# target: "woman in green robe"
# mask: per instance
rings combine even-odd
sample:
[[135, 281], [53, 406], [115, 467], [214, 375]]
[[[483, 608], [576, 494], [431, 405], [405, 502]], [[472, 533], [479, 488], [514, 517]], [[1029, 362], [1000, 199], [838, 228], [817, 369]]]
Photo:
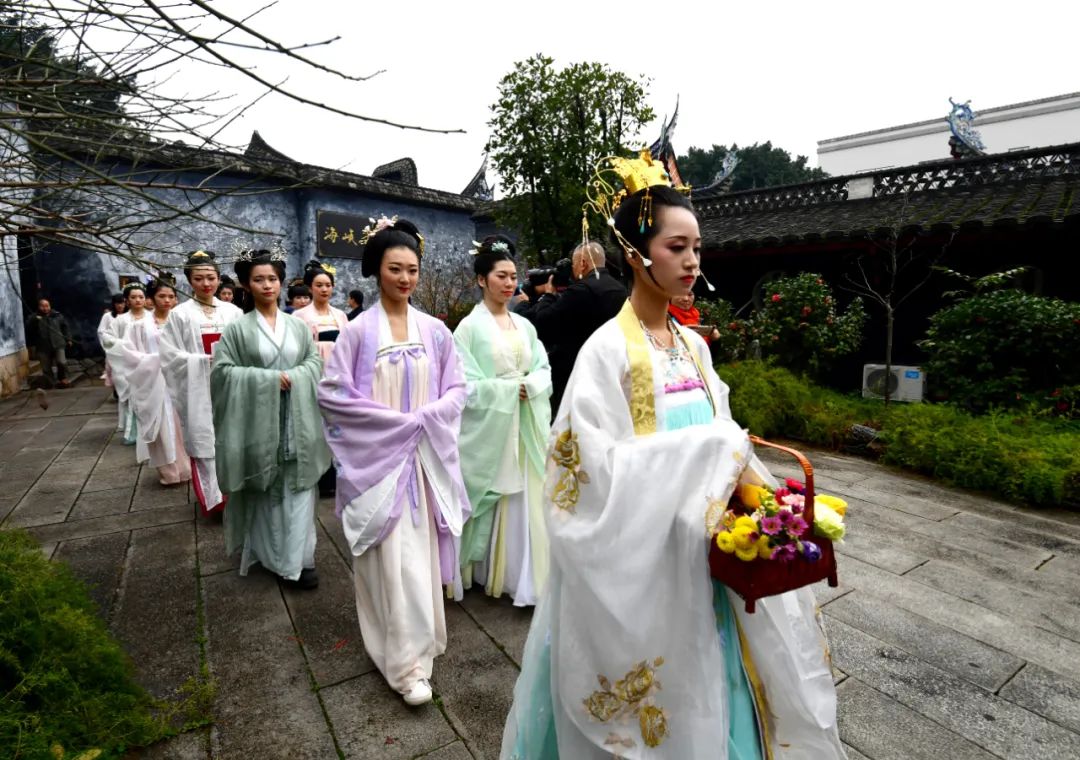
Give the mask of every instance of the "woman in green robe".
[[474, 252], [474, 270], [484, 298], [458, 326], [453, 337], [465, 371], [468, 392], [459, 441], [463, 476], [473, 512], [463, 529], [461, 555], [463, 585], [483, 584], [489, 596], [510, 594], [516, 606], [534, 606], [547, 580], [549, 563], [542, 494], [550, 419], [551, 374], [546, 352], [530, 322], [507, 309], [518, 285], [512, 243], [503, 236], [490, 236]]
[[319, 585], [314, 563], [316, 537], [315, 512], [318, 479], [330, 463], [329, 451], [324, 439], [315, 391], [323, 368], [308, 326], [277, 309], [286, 255], [279, 251], [245, 251], [235, 266], [238, 279], [254, 297], [255, 309], [227, 325], [212, 352], [211, 390], [216, 436], [216, 467], [221, 490], [230, 496], [224, 518], [227, 553], [242, 549], [240, 574], [244, 576], [256, 561], [291, 584], [308, 590]]

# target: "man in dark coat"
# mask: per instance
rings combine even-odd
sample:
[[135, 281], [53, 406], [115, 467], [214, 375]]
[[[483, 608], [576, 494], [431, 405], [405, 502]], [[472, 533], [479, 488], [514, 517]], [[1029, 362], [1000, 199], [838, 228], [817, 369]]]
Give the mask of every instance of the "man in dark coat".
[[624, 286], [606, 271], [604, 250], [597, 242], [577, 247], [572, 256], [574, 281], [560, 294], [556, 294], [553, 279], [535, 288], [539, 296], [536, 301], [521, 306], [517, 311], [533, 323], [548, 353], [552, 373], [553, 393], [551, 401], [554, 418], [578, 353], [585, 342], [598, 327], [617, 315], [627, 298], [627, 292]]
[[[44, 377], [51, 386], [56, 380], [61, 387], [67, 387], [66, 349], [72, 344], [69, 329], [62, 314], [52, 310], [48, 299], [43, 298], [38, 301], [38, 312], [29, 319], [27, 325], [27, 345], [36, 348], [36, 355], [41, 365]], [[56, 375], [54, 379], [53, 368], [54, 362], [56, 366]]]

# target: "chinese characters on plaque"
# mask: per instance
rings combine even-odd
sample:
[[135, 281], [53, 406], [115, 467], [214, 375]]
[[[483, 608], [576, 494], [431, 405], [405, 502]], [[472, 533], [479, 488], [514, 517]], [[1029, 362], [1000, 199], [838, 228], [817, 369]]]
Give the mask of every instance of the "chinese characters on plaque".
[[362, 231], [369, 223], [369, 218], [365, 216], [318, 210], [317, 215], [317, 246], [320, 257], [331, 258], [361, 258], [363, 246], [360, 240]]

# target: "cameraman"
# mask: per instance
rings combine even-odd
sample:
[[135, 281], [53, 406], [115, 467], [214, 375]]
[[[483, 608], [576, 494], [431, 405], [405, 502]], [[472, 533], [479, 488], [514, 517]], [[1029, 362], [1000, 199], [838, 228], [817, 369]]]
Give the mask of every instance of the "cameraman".
[[617, 315], [627, 298], [626, 288], [606, 271], [604, 249], [596, 242], [577, 246], [572, 255], [572, 282], [561, 294], [557, 295], [554, 274], [546, 282], [535, 287], [537, 298], [527, 303], [521, 303], [516, 311], [531, 321], [537, 329], [539, 337], [548, 350], [553, 382], [552, 408], [554, 417], [578, 353], [585, 342], [599, 326]]

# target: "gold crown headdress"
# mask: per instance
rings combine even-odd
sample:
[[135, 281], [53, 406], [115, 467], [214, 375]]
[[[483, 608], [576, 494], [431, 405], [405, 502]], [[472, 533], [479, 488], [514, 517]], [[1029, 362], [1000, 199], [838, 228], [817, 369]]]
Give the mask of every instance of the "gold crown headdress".
[[[674, 187], [677, 191], [689, 194], [691, 187], [685, 185], [673, 186], [670, 176], [663, 163], [653, 158], [649, 149], [643, 149], [637, 158], [632, 159], [616, 156], [608, 156], [597, 162], [593, 176], [586, 188], [586, 201], [583, 205], [582, 226], [583, 245], [590, 243], [588, 217], [590, 212], [601, 215], [627, 255], [639, 257], [645, 267], [651, 266], [651, 260], [633, 246], [616, 228], [614, 217], [617, 209], [626, 198], [644, 189], [637, 221], [642, 234], [653, 224], [651, 187], [660, 186]], [[616, 177], [622, 185], [622, 189], [616, 189], [615, 183]], [[714, 290], [713, 286], [705, 280], [710, 290]]]

